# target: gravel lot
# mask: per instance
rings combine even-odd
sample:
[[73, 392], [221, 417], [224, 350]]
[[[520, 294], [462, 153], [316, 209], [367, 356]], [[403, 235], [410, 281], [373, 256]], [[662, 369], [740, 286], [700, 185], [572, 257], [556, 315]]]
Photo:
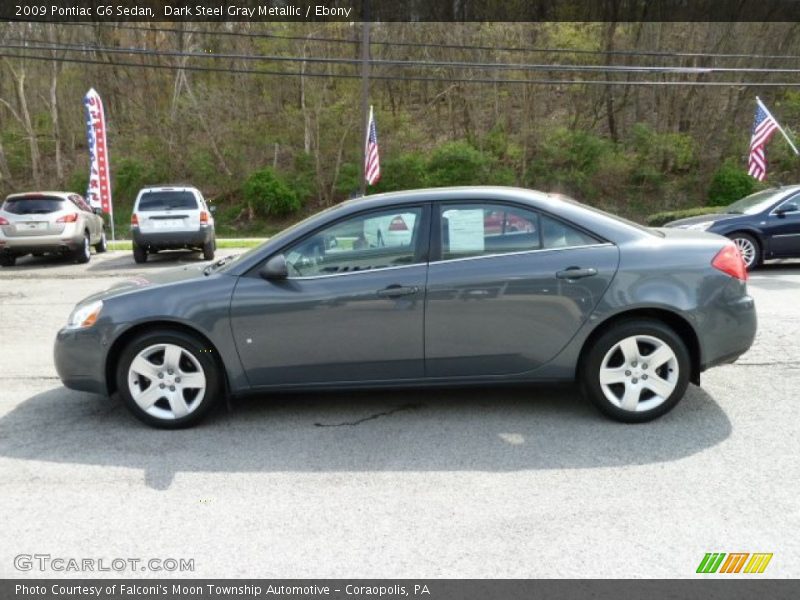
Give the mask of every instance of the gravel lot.
[[[773, 552], [767, 574], [774, 577], [800, 576], [800, 432], [797, 406], [800, 401], [800, 263], [773, 264], [755, 273], [749, 284], [759, 310], [760, 330], [755, 346], [737, 364], [710, 370], [671, 414], [649, 425], [627, 426], [604, 420], [569, 387], [401, 393], [274, 396], [235, 402], [192, 431], [154, 431], [140, 424], [115, 400], [64, 389], [56, 376], [51, 358], [53, 338], [77, 300], [124, 277], [198, 260], [196, 255], [164, 253], [145, 265], [134, 265], [129, 252], [111, 252], [81, 266], [30, 257], [0, 271], [0, 510], [0, 577], [26, 576], [14, 569], [13, 556], [22, 553], [81, 558], [194, 558], [196, 577], [691, 577], [705, 552]], [[32, 577], [73, 575], [31, 572]]]

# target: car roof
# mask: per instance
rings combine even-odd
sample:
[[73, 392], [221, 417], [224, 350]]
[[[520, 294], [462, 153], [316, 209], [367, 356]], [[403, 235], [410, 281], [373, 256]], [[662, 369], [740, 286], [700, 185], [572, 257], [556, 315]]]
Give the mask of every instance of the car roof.
[[74, 192], [60, 191], [31, 191], [29, 192], [20, 192], [8, 195], [5, 200], [12, 199], [30, 197], [53, 197], [53, 196], [65, 199], [73, 195], [81, 195]]

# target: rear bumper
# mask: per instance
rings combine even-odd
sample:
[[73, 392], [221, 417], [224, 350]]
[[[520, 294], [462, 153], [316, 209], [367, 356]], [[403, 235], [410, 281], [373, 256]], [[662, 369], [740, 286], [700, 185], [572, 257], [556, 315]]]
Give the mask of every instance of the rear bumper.
[[150, 249], [168, 249], [192, 247], [199, 247], [209, 242], [214, 239], [214, 227], [203, 227], [196, 231], [161, 232], [147, 233], [143, 233], [138, 229], [132, 229], [133, 242], [138, 246]]
[[750, 296], [745, 295], [738, 298], [726, 301], [723, 307], [718, 306], [715, 312], [716, 316], [707, 320], [703, 328], [705, 332], [702, 338], [704, 340], [700, 370], [704, 371], [717, 365], [732, 363], [749, 349], [754, 341], [757, 330], [757, 319], [754, 300]]
[[66, 231], [58, 235], [36, 236], [26, 236], [12, 237], [0, 236], [0, 253], [22, 255], [34, 252], [62, 252], [75, 250], [83, 245], [84, 233], [81, 231], [76, 235]]

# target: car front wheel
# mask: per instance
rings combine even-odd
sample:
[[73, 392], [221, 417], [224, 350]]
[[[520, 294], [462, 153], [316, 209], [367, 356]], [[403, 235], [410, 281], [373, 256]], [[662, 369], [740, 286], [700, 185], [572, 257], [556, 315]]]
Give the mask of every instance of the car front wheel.
[[621, 422], [634, 423], [649, 421], [663, 415], [674, 407], [684, 395], [689, 382], [690, 358], [685, 343], [673, 330], [661, 322], [647, 319], [637, 319], [622, 322], [606, 331], [589, 349], [581, 368], [581, 384], [586, 394], [595, 406], [606, 415]]
[[117, 367], [116, 378], [117, 388], [127, 407], [137, 418], [151, 426], [172, 429], [187, 427], [199, 422], [219, 400], [222, 395], [222, 376], [210, 348], [192, 335], [177, 331], [164, 330], [145, 333], [136, 338], [123, 350]]
[[745, 263], [748, 270], [754, 269], [760, 265], [761, 261], [761, 255], [760, 244], [753, 236], [743, 233], [730, 234], [730, 239], [735, 243]]

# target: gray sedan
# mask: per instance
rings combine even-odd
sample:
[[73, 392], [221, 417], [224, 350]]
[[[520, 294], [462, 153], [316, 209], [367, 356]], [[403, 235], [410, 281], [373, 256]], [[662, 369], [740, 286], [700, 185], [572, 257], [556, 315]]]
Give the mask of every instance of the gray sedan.
[[123, 284], [79, 302], [55, 341], [55, 362], [65, 386], [106, 395], [117, 392], [133, 414], [150, 425], [173, 428], [194, 424], [227, 395], [303, 390], [518, 384], [578, 380], [587, 397], [606, 415], [624, 422], [644, 422], [670, 411], [706, 368], [733, 361], [750, 347], [756, 332], [755, 308], [746, 288], [747, 271], [734, 243], [718, 235], [671, 229], [647, 229], [562, 197], [521, 189], [490, 187], [423, 189], [348, 201], [294, 225], [248, 253], [201, 268], [193, 266]]
[[99, 253], [107, 250], [105, 227], [100, 209], [92, 209], [80, 195], [74, 193], [52, 191], [19, 193], [8, 196], [0, 207], [0, 266], [13, 266], [18, 258], [27, 254], [41, 255], [47, 253], [67, 256], [82, 264], [90, 261], [92, 245]]

